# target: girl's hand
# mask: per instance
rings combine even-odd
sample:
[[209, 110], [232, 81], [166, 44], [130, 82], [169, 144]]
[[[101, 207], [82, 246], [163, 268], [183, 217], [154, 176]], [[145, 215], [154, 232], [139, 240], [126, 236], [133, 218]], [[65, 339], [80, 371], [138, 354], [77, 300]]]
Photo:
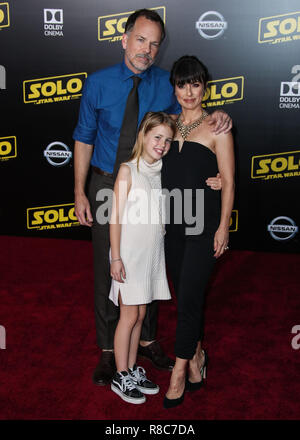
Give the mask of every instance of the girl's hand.
[[117, 281], [121, 283], [124, 283], [125, 278], [126, 280], [126, 275], [124, 266], [122, 260], [118, 260], [120, 261], [111, 262], [110, 269], [110, 273], [112, 278]]
[[211, 189], [216, 190], [221, 190], [222, 188], [222, 184], [221, 177], [220, 173], [217, 173], [216, 177], [211, 177], [206, 180], [206, 183]]
[[218, 229], [215, 234], [214, 241], [214, 250], [215, 252], [214, 257], [218, 258], [219, 257], [228, 249], [229, 236], [229, 232], [228, 228], [218, 228]]

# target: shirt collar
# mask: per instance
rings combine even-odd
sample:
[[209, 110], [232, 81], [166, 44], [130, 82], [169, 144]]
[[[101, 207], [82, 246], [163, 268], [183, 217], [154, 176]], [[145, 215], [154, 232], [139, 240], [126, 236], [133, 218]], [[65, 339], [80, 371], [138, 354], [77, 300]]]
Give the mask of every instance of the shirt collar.
[[133, 72], [128, 68], [123, 59], [123, 61], [121, 64], [121, 76], [124, 81], [133, 76], [137, 76], [143, 80], [147, 80], [149, 82], [151, 81], [150, 76], [151, 74], [151, 70], [152, 66], [151, 66], [146, 70], [140, 74], [136, 74]]

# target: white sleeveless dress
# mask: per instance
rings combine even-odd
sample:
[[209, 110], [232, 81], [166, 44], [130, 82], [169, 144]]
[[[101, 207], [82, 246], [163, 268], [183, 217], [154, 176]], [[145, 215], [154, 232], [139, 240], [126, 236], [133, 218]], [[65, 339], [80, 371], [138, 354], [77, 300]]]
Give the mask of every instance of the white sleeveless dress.
[[122, 284], [112, 279], [109, 297], [118, 307], [118, 295], [120, 291], [123, 304], [130, 305], [146, 304], [156, 300], [166, 300], [171, 298], [166, 273], [164, 247], [164, 239], [165, 229], [162, 221], [163, 215], [161, 192], [161, 175], [162, 159], [150, 165], [144, 159], [140, 158], [138, 171], [136, 159], [125, 164], [130, 168], [132, 182], [122, 220], [120, 247], [120, 254], [125, 268], [126, 278]]

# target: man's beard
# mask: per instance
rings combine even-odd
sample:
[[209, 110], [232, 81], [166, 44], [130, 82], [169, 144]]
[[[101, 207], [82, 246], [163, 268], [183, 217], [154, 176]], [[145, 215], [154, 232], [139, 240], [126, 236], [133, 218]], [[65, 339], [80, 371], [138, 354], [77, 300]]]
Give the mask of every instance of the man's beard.
[[[129, 53], [129, 56], [127, 54], [127, 58], [130, 64], [137, 70], [141, 72], [142, 72], [146, 70], [153, 64], [154, 60], [151, 56], [146, 54], [147, 55], [137, 54], [134, 58], [128, 57], [131, 55]], [[148, 64], [142, 67], [134, 62], [135, 58], [145, 58], [148, 60]]]

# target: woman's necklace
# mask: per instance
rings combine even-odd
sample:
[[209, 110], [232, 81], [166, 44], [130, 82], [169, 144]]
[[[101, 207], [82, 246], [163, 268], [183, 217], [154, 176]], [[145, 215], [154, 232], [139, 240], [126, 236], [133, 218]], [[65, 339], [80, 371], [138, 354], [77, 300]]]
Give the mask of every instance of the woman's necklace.
[[188, 125], [184, 125], [181, 120], [181, 114], [178, 118], [176, 122], [176, 125], [181, 134], [182, 137], [185, 141], [188, 136], [189, 136], [190, 132], [202, 123], [204, 119], [208, 116], [208, 114], [204, 109], [203, 112], [200, 118], [193, 122], [192, 124]]

